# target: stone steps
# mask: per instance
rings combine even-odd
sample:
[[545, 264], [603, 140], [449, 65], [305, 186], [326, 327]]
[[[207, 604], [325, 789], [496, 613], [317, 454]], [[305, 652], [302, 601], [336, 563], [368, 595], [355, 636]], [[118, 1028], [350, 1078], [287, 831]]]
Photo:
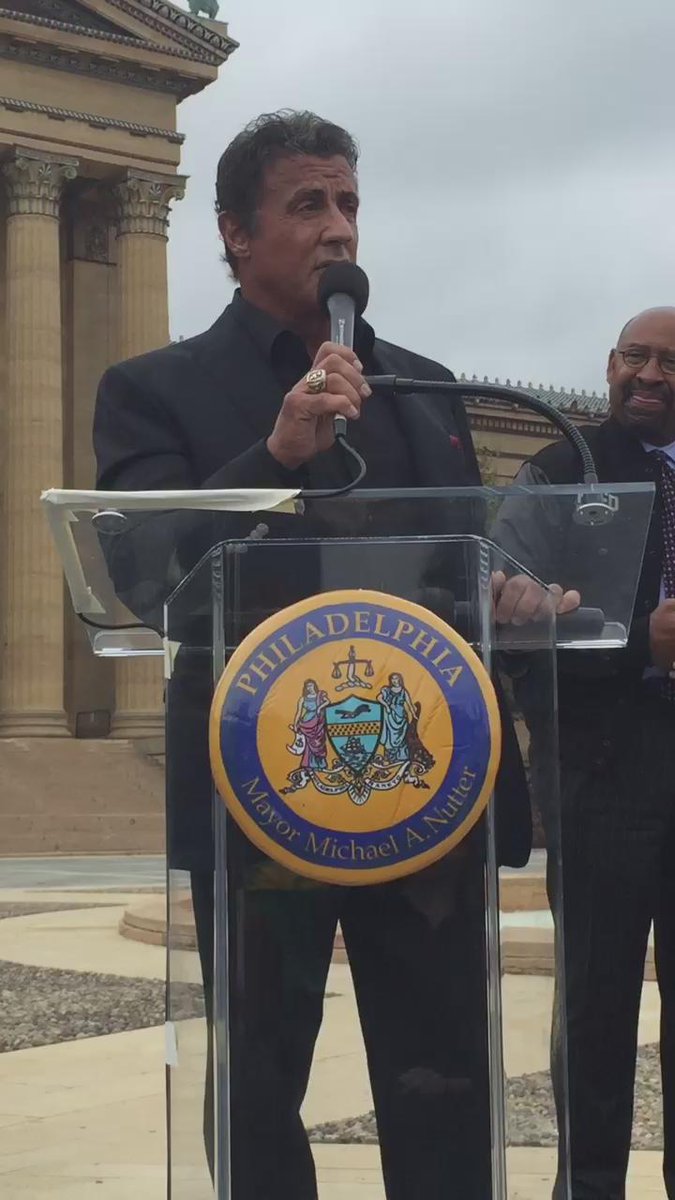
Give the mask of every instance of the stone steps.
[[147, 854], [163, 853], [165, 840], [164, 777], [161, 768], [162, 747], [152, 747], [150, 755], [132, 741], [114, 740], [33, 738], [29, 739], [0, 739], [0, 852], [4, 856], [30, 856], [36, 854], [130, 853]]

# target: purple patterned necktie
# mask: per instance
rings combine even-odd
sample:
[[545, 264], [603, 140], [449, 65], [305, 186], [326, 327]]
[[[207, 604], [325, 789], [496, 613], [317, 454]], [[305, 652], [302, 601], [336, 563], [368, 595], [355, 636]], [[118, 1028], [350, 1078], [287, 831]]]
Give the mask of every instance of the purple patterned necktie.
[[[665, 598], [675, 598], [675, 466], [666, 454], [657, 450], [655, 454], [659, 468], [657, 484], [662, 503], [663, 523], [663, 545], [662, 576]], [[670, 701], [675, 702], [675, 680], [672, 675], [662, 680], [660, 691]]]

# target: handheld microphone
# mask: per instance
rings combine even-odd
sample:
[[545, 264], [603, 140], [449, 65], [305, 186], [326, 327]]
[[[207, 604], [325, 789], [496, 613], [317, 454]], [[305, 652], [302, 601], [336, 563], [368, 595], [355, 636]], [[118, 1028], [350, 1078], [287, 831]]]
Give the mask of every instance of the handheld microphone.
[[[367, 306], [369, 295], [369, 284], [367, 276], [363, 270], [354, 263], [345, 261], [332, 263], [323, 271], [318, 290], [319, 303], [327, 309], [330, 317], [330, 341], [353, 349], [356, 318], [362, 314]], [[347, 422], [344, 416], [337, 414], [334, 418], [335, 437], [346, 437]]]

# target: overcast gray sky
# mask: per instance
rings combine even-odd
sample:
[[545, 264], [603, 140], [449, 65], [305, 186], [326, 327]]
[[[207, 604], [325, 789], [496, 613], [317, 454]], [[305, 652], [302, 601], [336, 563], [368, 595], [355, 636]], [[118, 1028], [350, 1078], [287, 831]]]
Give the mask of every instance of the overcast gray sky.
[[216, 161], [228, 141], [254, 116], [283, 107], [310, 108], [347, 127], [361, 143], [361, 263], [371, 279], [369, 318], [380, 335], [444, 362], [457, 372], [603, 391], [606, 354], [622, 322], [644, 306], [675, 303], [675, 156], [673, 152], [673, 48], [675, 44], [675, 4], [668, 0], [418, 0], [332, 0], [221, 0], [221, 16], [240, 45], [213, 86], [180, 106], [180, 126], [187, 136], [181, 169], [190, 176], [186, 198], [174, 209], [170, 242], [171, 336], [190, 336], [211, 324], [233, 292], [213, 218]]

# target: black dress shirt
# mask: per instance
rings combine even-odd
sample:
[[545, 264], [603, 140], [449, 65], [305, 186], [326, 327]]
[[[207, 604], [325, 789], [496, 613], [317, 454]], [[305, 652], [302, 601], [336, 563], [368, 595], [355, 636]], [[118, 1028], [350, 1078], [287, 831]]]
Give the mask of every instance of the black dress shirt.
[[[376, 392], [364, 401], [359, 420], [348, 422], [348, 439], [365, 460], [368, 468], [366, 486], [370, 488], [397, 488], [413, 486], [419, 482], [401, 425], [397, 408], [390, 395]], [[239, 289], [233, 298], [232, 307], [233, 314], [254, 342], [259, 352], [270, 364], [280, 386], [282, 397], [311, 369], [311, 361], [305, 346], [298, 336], [243, 298]], [[304, 472], [304, 482], [308, 484], [311, 473], [313, 486], [338, 487], [349, 481], [353, 470], [339, 447], [333, 447], [315, 459], [309, 472]], [[374, 354], [375, 335], [369, 324], [360, 318], [356, 324], [354, 349], [364, 367], [364, 375], [381, 373]], [[270, 419], [275, 421], [281, 404], [275, 403], [270, 407]]]

